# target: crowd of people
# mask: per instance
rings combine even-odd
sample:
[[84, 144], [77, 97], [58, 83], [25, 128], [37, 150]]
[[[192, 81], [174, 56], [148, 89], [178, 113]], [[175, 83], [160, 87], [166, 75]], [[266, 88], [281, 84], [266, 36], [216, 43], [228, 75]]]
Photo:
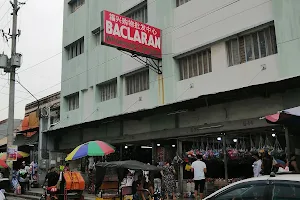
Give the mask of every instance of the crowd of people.
[[277, 172], [290, 171], [298, 173], [300, 173], [299, 169], [297, 165], [295, 153], [290, 155], [290, 160], [286, 158], [286, 162], [279, 162], [274, 159], [268, 152], [265, 152], [261, 154], [257, 153], [253, 154], [253, 157], [255, 160], [253, 164], [253, 175], [254, 177], [258, 177], [264, 175], [270, 175], [272, 171], [273, 172]]
[[20, 165], [19, 170], [13, 172], [12, 181], [12, 186], [16, 193], [19, 193], [24, 194], [26, 190], [30, 191], [30, 182], [32, 178], [33, 173], [36, 172], [31, 168], [34, 168], [34, 166], [32, 166], [26, 165], [25, 161], [23, 161], [21, 167]]

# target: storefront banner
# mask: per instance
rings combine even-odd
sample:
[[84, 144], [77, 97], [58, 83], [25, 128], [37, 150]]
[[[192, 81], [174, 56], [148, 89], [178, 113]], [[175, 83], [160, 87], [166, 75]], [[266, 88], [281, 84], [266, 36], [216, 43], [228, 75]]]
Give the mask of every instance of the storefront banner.
[[129, 18], [124, 16], [119, 15], [105, 10], [106, 11], [102, 11], [102, 37], [101, 44], [114, 47], [143, 56], [158, 59], [162, 59], [161, 40], [161, 30], [157, 28]]
[[10, 145], [12, 146], [8, 146], [8, 150], [7, 150], [8, 152], [7, 161], [17, 161], [18, 146], [14, 145]]

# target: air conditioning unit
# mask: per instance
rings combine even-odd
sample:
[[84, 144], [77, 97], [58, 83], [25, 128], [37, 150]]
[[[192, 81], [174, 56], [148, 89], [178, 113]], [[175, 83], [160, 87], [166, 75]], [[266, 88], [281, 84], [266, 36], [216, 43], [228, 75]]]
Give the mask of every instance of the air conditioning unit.
[[49, 117], [50, 113], [49, 114], [49, 109], [46, 107], [44, 107], [40, 109], [41, 118], [42, 117], [46, 118]]
[[8, 68], [8, 56], [3, 54], [0, 54], [0, 68]]

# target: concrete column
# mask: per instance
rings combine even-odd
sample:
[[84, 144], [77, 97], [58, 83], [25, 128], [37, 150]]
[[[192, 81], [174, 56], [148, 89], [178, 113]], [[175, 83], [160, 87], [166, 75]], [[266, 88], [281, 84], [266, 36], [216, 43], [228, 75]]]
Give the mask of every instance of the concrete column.
[[226, 183], [228, 183], [228, 162], [227, 158], [226, 143], [226, 138], [225, 133], [222, 138], [223, 143], [223, 147], [224, 161], [225, 178]]
[[[178, 183], [179, 191], [182, 195], [183, 193], [183, 165], [180, 164], [179, 166], [178, 179]], [[181, 157], [182, 157], [183, 153], [182, 150], [183, 152], [182, 146], [182, 142], [181, 140], [177, 140], [177, 155]]]
[[286, 154], [288, 159], [290, 159], [291, 151], [290, 147], [289, 132], [288, 127], [284, 127], [285, 132], [286, 146]]
[[152, 142], [152, 165], [156, 165], [157, 159], [157, 147], [155, 142]]
[[123, 145], [120, 145], [119, 150], [120, 148], [119, 152], [120, 156], [120, 161], [122, 161], [123, 155], [122, 157], [123, 151]]

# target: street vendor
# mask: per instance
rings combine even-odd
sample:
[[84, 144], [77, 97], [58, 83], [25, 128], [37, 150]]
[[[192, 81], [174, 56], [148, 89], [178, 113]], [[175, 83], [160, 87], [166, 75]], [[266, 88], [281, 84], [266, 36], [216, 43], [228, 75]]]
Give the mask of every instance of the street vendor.
[[121, 184], [121, 188], [124, 187], [129, 187], [133, 185], [134, 179], [134, 175], [135, 171], [131, 170], [128, 170], [128, 172], [126, 176], [122, 181]]

